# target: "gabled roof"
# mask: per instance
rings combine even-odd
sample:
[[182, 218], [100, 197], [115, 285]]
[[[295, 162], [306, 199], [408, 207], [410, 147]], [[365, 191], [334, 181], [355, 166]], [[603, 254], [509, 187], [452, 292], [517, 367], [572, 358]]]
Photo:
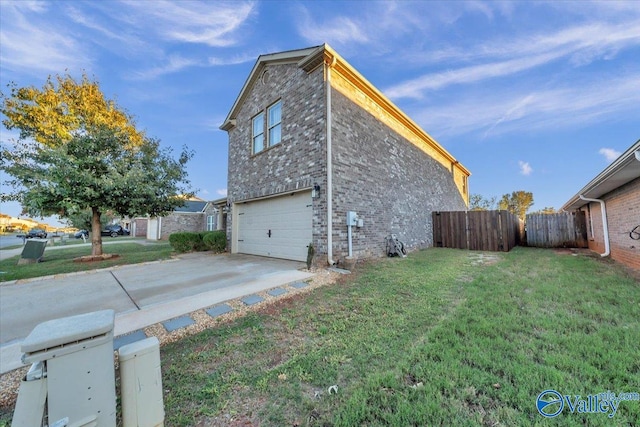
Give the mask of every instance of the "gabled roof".
[[259, 56], [251, 72], [220, 129], [228, 131], [236, 127], [236, 117], [253, 84], [259, 79], [266, 65], [271, 64], [296, 64], [305, 71], [310, 72], [325, 63], [342, 76], [390, 115], [395, 121], [403, 126], [430, 148], [434, 150], [453, 167], [454, 166], [467, 176], [471, 175], [470, 171], [457, 161], [452, 155], [400, 109], [326, 43], [319, 46], [264, 55]]
[[640, 139], [619, 157], [592, 180], [567, 202], [561, 209], [567, 211], [578, 209], [590, 202], [580, 199], [580, 195], [587, 198], [597, 199], [635, 179], [640, 178]]
[[174, 209], [174, 212], [191, 212], [195, 213], [199, 212], [203, 212], [208, 202], [204, 201], [186, 200], [183, 205]]
[[248, 94], [248, 90], [260, 76], [266, 64], [286, 64], [297, 63], [324, 46], [324, 45], [313, 47], [276, 53], [261, 55], [258, 58], [252, 70], [244, 84], [226, 119], [219, 129], [227, 131], [235, 126], [235, 118], [240, 107]]

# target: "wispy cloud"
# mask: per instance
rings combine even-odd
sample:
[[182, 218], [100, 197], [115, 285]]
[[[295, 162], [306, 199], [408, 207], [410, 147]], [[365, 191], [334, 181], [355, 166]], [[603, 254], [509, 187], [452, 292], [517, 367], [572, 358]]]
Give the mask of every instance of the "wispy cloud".
[[607, 161], [608, 162], [610, 163], [617, 159], [622, 153], [614, 149], [608, 148], [602, 148], [599, 150], [599, 154], [603, 155]]
[[529, 176], [534, 171], [528, 162], [521, 161], [517, 161], [520, 169], [520, 174], [524, 175], [525, 176]]
[[202, 44], [214, 47], [226, 47], [235, 44], [239, 35], [237, 31], [251, 15], [257, 5], [252, 2], [183, 2], [161, 1], [148, 2], [132, 1], [126, 1], [122, 3], [137, 14], [134, 19], [146, 28], [150, 29], [156, 34], [164, 39], [179, 42]]
[[573, 86], [567, 85], [558, 88], [534, 90], [517, 86], [507, 92], [477, 91], [458, 97], [452, 97], [450, 102], [413, 110], [410, 115], [433, 135], [456, 135], [482, 131], [485, 136], [505, 133], [522, 129], [522, 125], [531, 130], [564, 128], [607, 121], [628, 120], [640, 116], [640, 81], [637, 77], [639, 72], [631, 72], [627, 75], [606, 81], [575, 81]]
[[177, 72], [183, 69], [195, 66], [202, 66], [204, 63], [195, 59], [187, 58], [177, 55], [170, 55], [167, 59], [165, 64], [147, 70], [137, 71], [129, 76], [134, 80], [144, 80], [156, 78], [163, 75]]
[[326, 42], [332, 45], [338, 46], [348, 44], [356, 43], [360, 44], [368, 42], [369, 38], [365, 31], [366, 26], [354, 19], [341, 16], [335, 17], [322, 21], [318, 20], [305, 7], [300, 7], [298, 13], [297, 30], [299, 34], [311, 44], [320, 44]]
[[426, 91], [439, 90], [455, 84], [467, 84], [498, 77], [509, 76], [539, 67], [564, 58], [574, 66], [583, 66], [598, 58], [610, 59], [623, 49], [640, 44], [640, 20], [630, 20], [619, 24], [587, 24], [557, 31], [553, 34], [532, 35], [512, 41], [498, 40], [466, 49], [450, 48], [433, 52], [417, 52], [421, 59], [428, 58], [450, 65], [459, 62], [484, 62], [477, 65], [467, 65], [453, 68], [443, 72], [429, 73], [388, 88], [384, 91], [388, 96], [395, 99], [406, 97], [419, 99], [423, 97]]
[[74, 36], [45, 18], [46, 4], [35, 2], [8, 2], [2, 5], [0, 39], [2, 46], [0, 53], [0, 60], [2, 67], [10, 70], [25, 72], [35, 75], [54, 72], [60, 73], [66, 70], [78, 71], [84, 69], [91, 68], [92, 60], [85, 47], [74, 38]]
[[216, 193], [219, 195], [223, 197], [226, 197], [227, 195], [227, 190], [225, 187], [224, 189], [220, 189], [216, 190]]
[[561, 56], [561, 53], [556, 52], [529, 58], [521, 58], [505, 61], [461, 68], [456, 70], [433, 74], [428, 74], [416, 79], [389, 88], [384, 91], [390, 98], [422, 98], [424, 90], [438, 90], [454, 84], [474, 83], [485, 79], [509, 75], [538, 66], [545, 64]]

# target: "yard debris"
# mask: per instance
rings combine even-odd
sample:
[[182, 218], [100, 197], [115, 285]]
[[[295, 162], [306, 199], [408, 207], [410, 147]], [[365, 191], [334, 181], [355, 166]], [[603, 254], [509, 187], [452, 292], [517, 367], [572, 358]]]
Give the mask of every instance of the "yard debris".
[[498, 383], [494, 383], [496, 384], [493, 384], [493, 387], [496, 389], [500, 389], [501, 387], [502, 386]]
[[333, 391], [336, 395], [338, 392], [338, 387], [337, 385], [333, 385], [328, 388], [328, 394], [332, 394]]
[[281, 381], [286, 381], [287, 379], [287, 375], [284, 373], [282, 373], [278, 375], [278, 379]]
[[423, 388], [424, 386], [423, 382], [419, 382], [417, 383], [412, 385], [411, 388], [416, 389]]

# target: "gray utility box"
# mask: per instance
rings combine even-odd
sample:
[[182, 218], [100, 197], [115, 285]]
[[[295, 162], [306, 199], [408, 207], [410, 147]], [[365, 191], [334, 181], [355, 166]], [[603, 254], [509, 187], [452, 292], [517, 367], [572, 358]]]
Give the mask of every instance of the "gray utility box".
[[[53, 425], [58, 421], [68, 419], [66, 426], [89, 426], [116, 427], [116, 407], [113, 338], [113, 331], [115, 315], [113, 309], [95, 312], [48, 321], [37, 325], [22, 344], [23, 362], [41, 366], [42, 375], [36, 375], [35, 381], [41, 381], [40, 392], [34, 391], [34, 387], [29, 385], [29, 376], [22, 382], [14, 416], [14, 425], [20, 425], [21, 419], [31, 419], [39, 413], [48, 425]], [[46, 396], [46, 415], [42, 399], [43, 392]], [[28, 410], [29, 414], [19, 413]]]
[[120, 347], [118, 353], [121, 381], [121, 395], [123, 427], [160, 427], [164, 425], [164, 412], [159, 343], [155, 336]]

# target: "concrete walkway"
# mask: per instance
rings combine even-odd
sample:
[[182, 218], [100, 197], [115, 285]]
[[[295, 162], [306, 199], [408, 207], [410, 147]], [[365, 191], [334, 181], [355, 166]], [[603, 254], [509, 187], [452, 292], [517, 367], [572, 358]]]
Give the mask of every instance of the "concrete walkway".
[[[242, 255], [195, 253], [167, 261], [123, 266], [87, 272], [10, 282], [0, 283], [0, 373], [4, 373], [22, 366], [20, 344], [33, 328], [44, 321], [105, 309], [114, 309], [116, 313], [114, 335], [119, 336], [138, 331], [148, 326], [167, 321], [204, 308], [214, 308], [210, 314], [216, 313], [215, 306], [227, 301], [287, 285], [300, 283], [314, 275], [302, 270], [306, 264], [299, 262]], [[166, 328], [175, 327], [175, 322], [165, 324]]]

